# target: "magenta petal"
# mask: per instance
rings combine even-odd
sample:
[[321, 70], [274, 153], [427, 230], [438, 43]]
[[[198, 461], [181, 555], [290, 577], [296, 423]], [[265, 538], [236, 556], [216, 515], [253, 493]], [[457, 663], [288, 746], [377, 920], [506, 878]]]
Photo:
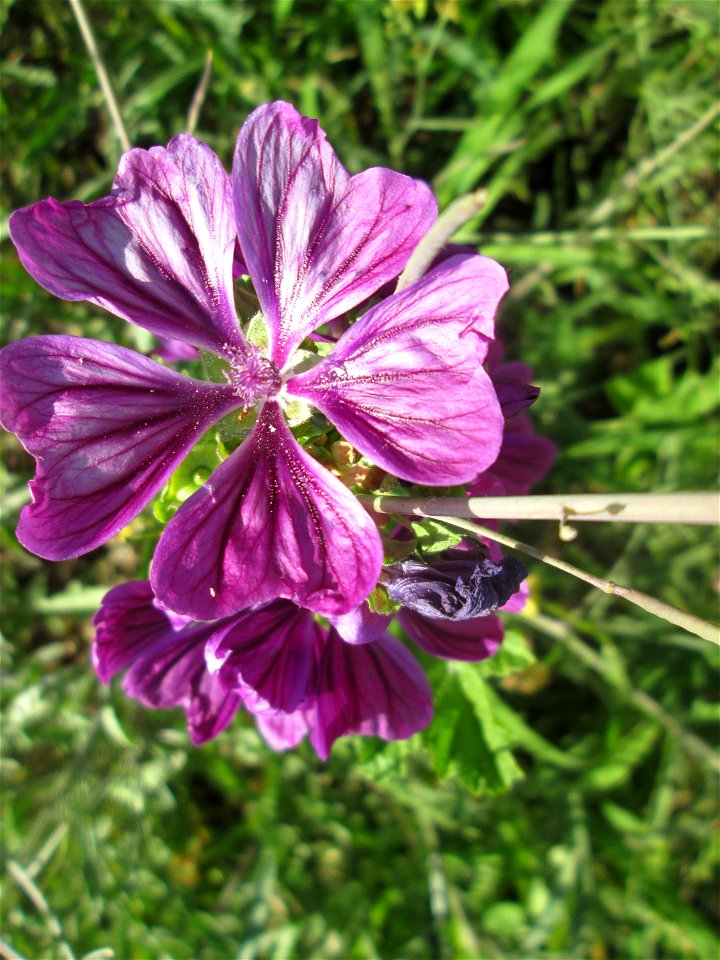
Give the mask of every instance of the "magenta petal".
[[256, 716], [256, 723], [259, 732], [268, 745], [274, 750], [283, 751], [292, 749], [299, 744], [309, 731], [310, 725], [306, 712], [301, 708], [290, 714], [264, 715]]
[[346, 644], [332, 628], [321, 657], [318, 691], [314, 706], [311, 741], [320, 757], [326, 759], [335, 740], [340, 736], [352, 733], [390, 740], [407, 738], [427, 726], [432, 717], [432, 694], [422, 669], [403, 644], [388, 634], [371, 643], [360, 645]]
[[535, 402], [540, 393], [540, 389], [523, 379], [500, 376], [494, 370], [490, 375], [502, 409], [503, 415], [506, 419], [512, 417]]
[[163, 649], [136, 661], [129, 669], [122, 687], [128, 695], [149, 707], [166, 708], [182, 706], [185, 710], [192, 743], [199, 744], [216, 736], [227, 727], [242, 704], [240, 692], [227, 690], [218, 677], [209, 673], [205, 667], [204, 648], [208, 630], [207, 626], [187, 630], [183, 636], [174, 640], [170, 636]]
[[167, 363], [173, 364], [185, 361], [199, 360], [201, 356], [200, 351], [195, 347], [183, 341], [159, 336], [157, 346], [149, 352], [149, 355], [158, 357]]
[[129, 523], [152, 498], [195, 442], [217, 420], [238, 404], [230, 388], [196, 381], [128, 349], [91, 340], [62, 336], [42, 336], [19, 341], [0, 351], [2, 426], [18, 435], [26, 449], [37, 459], [37, 473], [30, 485], [34, 501], [23, 510], [17, 536], [27, 549], [45, 558], [55, 560], [78, 556], [104, 543]]
[[270, 327], [272, 357], [280, 368], [286, 363], [295, 347], [312, 331], [360, 303], [401, 272], [415, 246], [437, 216], [436, 201], [426, 184], [388, 169], [374, 168], [352, 177], [338, 160], [317, 122], [301, 116], [290, 104], [279, 102], [258, 107], [243, 125], [237, 143], [232, 174], [238, 234], [245, 260]]
[[170, 608], [202, 620], [217, 618], [272, 599], [285, 598], [329, 616], [345, 612], [360, 604], [376, 585], [382, 562], [382, 546], [376, 526], [349, 491], [333, 476], [302, 450], [286, 425], [277, 403], [267, 402], [250, 436], [213, 474], [207, 484], [180, 507], [160, 539], [152, 564], [152, 581], [157, 596]]
[[207, 624], [176, 629], [169, 617], [156, 606], [149, 584], [145, 581], [128, 583], [115, 588], [106, 594], [94, 621], [97, 629], [92, 651], [93, 662], [100, 678], [105, 682], [117, 671], [129, 667], [123, 686], [127, 695], [152, 708], [184, 707], [191, 739], [197, 744], [216, 736], [228, 725], [243, 702], [238, 692], [226, 690], [219, 678], [207, 672], [204, 653], [206, 642], [215, 631], [224, 629], [226, 624]]
[[229, 629], [215, 635], [206, 647], [206, 660], [211, 671], [217, 673], [229, 689], [238, 688], [246, 694], [245, 688], [251, 688], [252, 695], [245, 697], [248, 708], [254, 711], [261, 699], [263, 708], [291, 713], [315, 687], [315, 651], [320, 629], [310, 612], [286, 600], [278, 600], [262, 608], [248, 611], [233, 618]]
[[493, 655], [501, 644], [504, 634], [504, 629], [501, 621], [497, 616], [491, 615], [460, 621], [445, 620], [426, 617], [407, 609], [402, 609], [397, 614], [398, 620], [410, 639], [423, 649], [434, 656], [445, 659], [468, 661], [481, 661]]
[[229, 179], [216, 155], [203, 144], [184, 134], [172, 140], [167, 148], [133, 149], [122, 157], [112, 196], [87, 204], [75, 201], [60, 203], [51, 198], [15, 212], [10, 219], [10, 232], [24, 266], [37, 282], [57, 296], [69, 300], [88, 300], [158, 335], [181, 340], [220, 353], [226, 344], [242, 344], [243, 339], [235, 314], [232, 290], [232, 268], [235, 239]]
[[372, 612], [366, 602], [345, 614], [330, 618], [331, 623], [344, 641], [351, 644], [362, 644], [372, 642], [385, 633], [392, 619], [392, 615], [384, 615]]
[[305, 373], [288, 381], [287, 392], [305, 398], [321, 410], [338, 428], [343, 436], [373, 461], [399, 478], [423, 484], [450, 485], [471, 480], [496, 459], [502, 438], [503, 417], [492, 382], [482, 367], [498, 302], [508, 287], [504, 271], [496, 262], [480, 256], [458, 256], [447, 260], [418, 282], [381, 302], [354, 324], [325, 359]]
[[472, 496], [493, 495], [514, 496], [528, 494], [533, 486], [543, 478], [554, 462], [557, 452], [555, 444], [547, 438], [534, 435], [532, 421], [522, 414], [507, 420], [500, 453], [489, 469], [479, 475], [467, 489]]
[[93, 621], [97, 629], [91, 652], [93, 665], [100, 680], [107, 684], [116, 673], [126, 668], [147, 650], [151, 650], [166, 639], [172, 627], [163, 611], [153, 604], [154, 595], [148, 581], [130, 581], [112, 589], [104, 596], [102, 604]]

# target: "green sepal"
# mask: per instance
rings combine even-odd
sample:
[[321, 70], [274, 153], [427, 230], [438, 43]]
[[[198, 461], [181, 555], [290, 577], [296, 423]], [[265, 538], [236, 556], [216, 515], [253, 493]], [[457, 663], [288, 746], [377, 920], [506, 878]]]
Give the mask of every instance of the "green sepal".
[[297, 427], [309, 420], [313, 413], [313, 409], [311, 405], [305, 401], [298, 398], [289, 401], [285, 403], [283, 411], [286, 422], [290, 428]]
[[229, 368], [227, 361], [212, 352], [202, 350], [201, 356], [203, 371], [203, 375], [206, 380], [219, 383], [226, 383], [227, 379], [224, 374]]

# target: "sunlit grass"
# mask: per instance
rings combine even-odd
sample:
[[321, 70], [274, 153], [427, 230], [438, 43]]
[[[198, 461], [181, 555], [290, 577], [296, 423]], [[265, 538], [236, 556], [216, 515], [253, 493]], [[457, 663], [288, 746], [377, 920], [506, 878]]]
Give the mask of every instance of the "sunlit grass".
[[[717, 737], [717, 654], [702, 641], [539, 565], [532, 567], [533, 604], [512, 622], [504, 658], [475, 669], [427, 665], [439, 702], [431, 735], [411, 744], [339, 743], [324, 766], [305, 747], [289, 756], [272, 756], [248, 724], [238, 722], [214, 744], [190, 749], [178, 715], [147, 712], [97, 682], [87, 661], [91, 614], [104, 587], [144, 574], [149, 557], [143, 539], [121, 539], [81, 560], [46, 565], [17, 547], [13, 532], [32, 462], [8, 439], [3, 466], [3, 838], [6, 863], [3, 939], [24, 958], [77, 956], [108, 947], [120, 958], [459, 957], [708, 958], [718, 953], [713, 879], [720, 857], [711, 826], [719, 811], [711, 754]], [[715, 485], [718, 394], [712, 355], [718, 291], [716, 268], [717, 11], [703, 0], [583, 0], [541, 3], [406, 0], [101, 3], [85, 3], [133, 143], [150, 147], [183, 129], [210, 48], [214, 65], [196, 131], [228, 163], [238, 126], [257, 102], [282, 97], [317, 118], [351, 170], [384, 163], [432, 181], [444, 206], [462, 192], [484, 186], [490, 200], [461, 236], [509, 268], [512, 286], [500, 319], [509, 354], [533, 365], [543, 392], [533, 411], [537, 425], [561, 450], [545, 492], [700, 490]], [[8, 212], [43, 197], [92, 199], [109, 190], [119, 151], [93, 68], [68, 5], [54, 0], [16, 0], [1, 7], [5, 52], [2, 77], [4, 205], [1, 222], [4, 338], [65, 331], [133, 345], [133, 331], [107, 314], [46, 295], [22, 270], [6, 237]], [[698, 528], [593, 526], [561, 545], [555, 523], [517, 526], [519, 539], [710, 620], [716, 618], [716, 542]], [[459, 717], [457, 758], [441, 781], [443, 731]]]

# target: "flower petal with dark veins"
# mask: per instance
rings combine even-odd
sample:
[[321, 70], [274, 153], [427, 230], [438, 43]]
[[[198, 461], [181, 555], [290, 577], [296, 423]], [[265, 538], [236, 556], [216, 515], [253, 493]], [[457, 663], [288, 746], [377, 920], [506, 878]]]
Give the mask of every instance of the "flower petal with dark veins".
[[157, 597], [170, 608], [199, 620], [214, 619], [272, 599], [285, 598], [329, 616], [347, 612], [362, 602], [376, 585], [383, 560], [379, 532], [359, 503], [339, 481], [303, 451], [287, 427], [277, 403], [267, 401], [250, 436], [212, 475], [207, 483], [180, 507], [161, 537], [153, 560], [151, 578]]
[[334, 742], [338, 737], [349, 734], [380, 737], [386, 740], [405, 739], [428, 725], [432, 717], [432, 693], [421, 667], [400, 641], [387, 634], [370, 643], [358, 645], [347, 644], [331, 627], [320, 659], [318, 691], [310, 713], [310, 736], [312, 744], [320, 757], [326, 760]]
[[215, 634], [208, 642], [205, 653], [208, 669], [219, 676], [228, 689], [242, 690], [248, 708], [254, 712], [273, 711], [292, 712], [315, 689], [315, 654], [320, 628], [310, 611], [299, 607], [287, 600], [279, 600], [232, 617], [229, 629]]
[[229, 179], [217, 156], [204, 144], [185, 134], [172, 139], [167, 148], [134, 149], [122, 156], [112, 196], [87, 204], [76, 201], [60, 203], [52, 197], [17, 211], [10, 217], [10, 232], [24, 267], [43, 287], [62, 299], [89, 301], [160, 336], [181, 340], [221, 354], [225, 343], [239, 345], [245, 342], [235, 315], [232, 287], [232, 276], [235, 235]]
[[397, 615], [398, 621], [410, 639], [429, 654], [444, 659], [476, 662], [486, 659], [494, 654], [499, 648], [503, 640], [504, 632], [502, 621], [497, 616], [492, 615], [457, 621], [426, 617], [410, 609], [402, 608]]
[[399, 478], [422, 484], [449, 485], [472, 480], [497, 458], [502, 438], [503, 416], [492, 382], [482, 366], [493, 331], [496, 307], [507, 288], [506, 272], [496, 263], [486, 257], [459, 255], [442, 263], [422, 279], [370, 309], [340, 339], [329, 355], [314, 367], [286, 383], [288, 393], [310, 401], [336, 425], [343, 437], [378, 465]]
[[238, 137], [232, 173], [237, 227], [243, 255], [270, 329], [271, 357], [282, 369], [299, 343], [317, 328], [361, 303], [388, 281], [399, 275], [415, 247], [437, 216], [437, 203], [428, 185], [386, 168], [373, 168], [351, 177], [337, 158], [316, 120], [303, 117], [288, 103], [277, 102], [258, 107], [245, 122]]
[[242, 703], [240, 692], [227, 689], [217, 677], [207, 671], [204, 652], [207, 640], [216, 632], [226, 630], [227, 622], [177, 627], [156, 604], [149, 583], [145, 581], [123, 584], [107, 593], [95, 618], [96, 634], [92, 650], [93, 663], [101, 680], [106, 683], [115, 672], [128, 668], [123, 687], [127, 695], [152, 708], [184, 707], [192, 742], [198, 744], [214, 737], [227, 727]]
[[1, 423], [6, 429], [15, 433], [37, 462], [36, 475], [30, 486], [34, 501], [22, 511], [17, 536], [27, 549], [49, 560], [67, 559], [88, 552], [114, 536], [141, 511], [204, 432], [239, 403], [229, 386], [205, 383], [180, 374], [132, 350], [92, 340], [65, 336], [41, 336], [12, 343], [0, 352]]

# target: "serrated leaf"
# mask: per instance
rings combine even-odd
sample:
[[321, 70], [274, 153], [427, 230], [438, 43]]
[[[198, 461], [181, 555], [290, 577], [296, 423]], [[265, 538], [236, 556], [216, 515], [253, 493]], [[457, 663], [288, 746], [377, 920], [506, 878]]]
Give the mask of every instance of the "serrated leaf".
[[423, 740], [429, 750], [438, 774], [444, 778], [454, 773], [470, 789], [476, 792], [498, 793], [506, 789], [524, 774], [510, 751], [507, 741], [501, 730], [495, 727], [491, 714], [483, 700], [482, 678], [477, 686], [467, 675], [464, 683], [458, 671], [449, 671], [436, 697], [436, 714], [433, 723], [423, 735]]

